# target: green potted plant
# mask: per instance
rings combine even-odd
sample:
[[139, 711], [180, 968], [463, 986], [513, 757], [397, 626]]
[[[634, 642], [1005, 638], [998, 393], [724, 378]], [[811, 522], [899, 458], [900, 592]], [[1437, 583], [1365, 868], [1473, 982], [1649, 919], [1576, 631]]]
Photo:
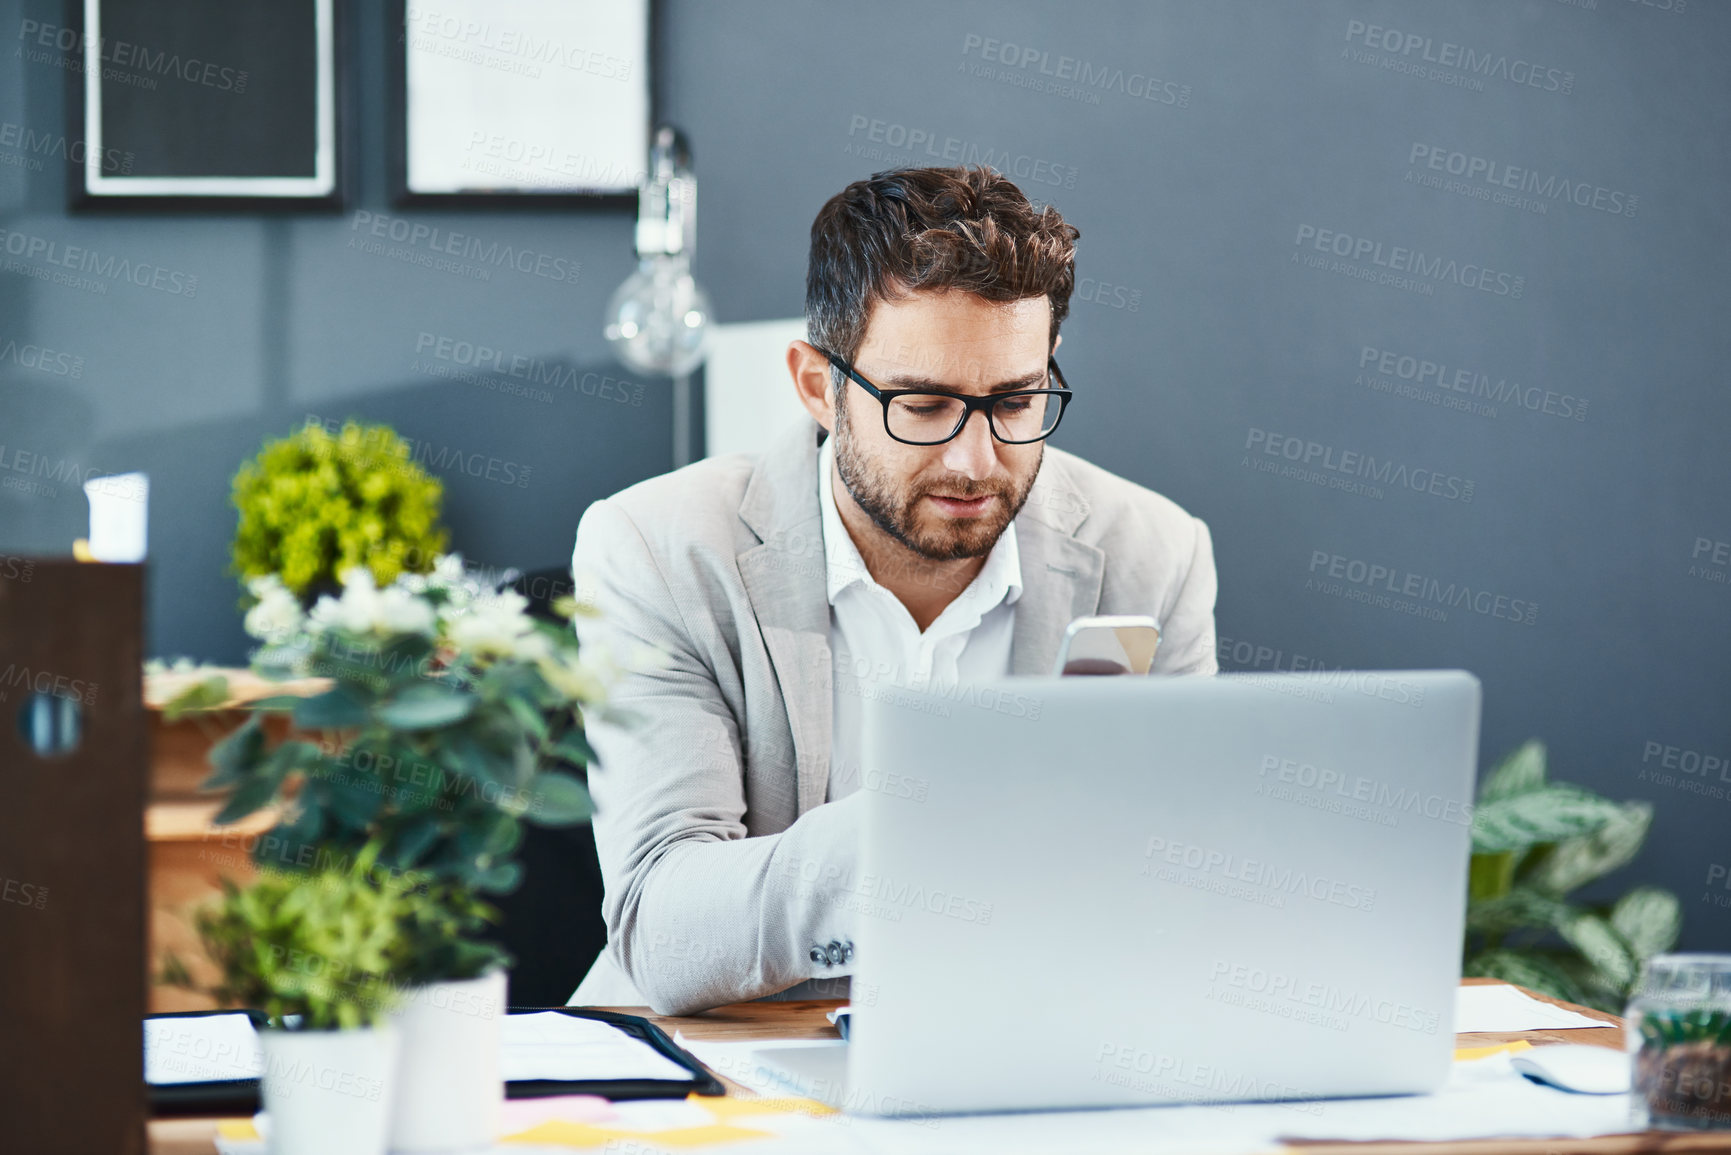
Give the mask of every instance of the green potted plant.
[[[376, 841], [382, 867], [426, 875], [429, 896], [407, 933], [414, 943], [403, 976], [410, 985], [398, 1021], [405, 1040], [393, 1150], [453, 1150], [492, 1142], [500, 1097], [498, 1050], [507, 956], [481, 936], [495, 913], [484, 898], [514, 890], [522, 873], [515, 859], [524, 820], [550, 826], [578, 823], [591, 814], [587, 790], [569, 771], [592, 757], [583, 735], [583, 711], [603, 704], [603, 674], [578, 654], [574, 630], [529, 618], [522, 596], [481, 583], [456, 557], [443, 557], [429, 575], [405, 574], [381, 589], [361, 566], [344, 572], [341, 597], [323, 596], [308, 614], [285, 583], [274, 576], [253, 579], [247, 629], [266, 644], [254, 654], [254, 669], [276, 677], [327, 677], [330, 689], [315, 696], [266, 698], [253, 704], [253, 716], [212, 750], [210, 786], [231, 792], [216, 822], [232, 823], [269, 804], [281, 806], [284, 819], [256, 843], [259, 864], [300, 870]], [[260, 723], [271, 712], [290, 717], [290, 736], [272, 746]]]
[[[427, 901], [418, 879], [377, 869], [378, 844], [371, 844], [344, 863], [329, 863], [309, 873], [268, 870], [244, 890], [225, 878], [222, 899], [197, 913], [195, 925], [220, 977], [208, 991], [224, 1004], [264, 1011], [269, 1023], [260, 1033], [262, 1102], [269, 1121], [271, 1150], [282, 1155], [383, 1155], [391, 1119], [399, 1033], [390, 1018], [409, 944], [403, 933]], [[171, 956], [165, 979], [180, 986], [195, 987], [184, 966]]]
[[296, 597], [306, 601], [336, 590], [341, 573], [355, 566], [365, 566], [381, 586], [405, 572], [428, 572], [448, 539], [439, 524], [442, 484], [413, 460], [410, 446], [387, 425], [367, 425], [350, 420], [336, 434], [312, 420], [287, 438], [267, 440], [256, 457], [242, 465], [233, 481], [231, 499], [239, 515], [233, 546], [232, 570], [244, 582], [273, 575]]
[[1681, 927], [1681, 906], [1670, 891], [1638, 886], [1613, 902], [1583, 903], [1570, 899], [1571, 892], [1629, 863], [1640, 849], [1652, 822], [1652, 804], [1641, 801], [1616, 802], [1570, 784], [1546, 782], [1546, 748], [1531, 740], [1503, 759], [1482, 781], [1474, 812], [1463, 974], [1503, 979], [1565, 1000], [1620, 1013], [1637, 980], [1644, 960], [1673, 946]]

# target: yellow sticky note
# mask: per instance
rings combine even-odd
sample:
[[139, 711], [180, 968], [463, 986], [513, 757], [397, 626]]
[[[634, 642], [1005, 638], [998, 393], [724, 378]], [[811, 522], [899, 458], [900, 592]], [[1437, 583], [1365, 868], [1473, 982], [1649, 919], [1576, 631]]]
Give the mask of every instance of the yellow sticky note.
[[690, 1095], [688, 1101], [699, 1105], [721, 1120], [747, 1116], [771, 1114], [800, 1114], [815, 1117], [823, 1117], [837, 1114], [836, 1109], [815, 1100], [796, 1097], [764, 1097], [750, 1098], [741, 1096], [709, 1097]]
[[651, 1132], [620, 1132], [619, 1134], [647, 1140], [666, 1147], [681, 1148], [697, 1147], [753, 1139], [774, 1138], [774, 1133], [739, 1127], [724, 1123], [704, 1126]]
[[1457, 1048], [1454, 1052], [1454, 1061], [1468, 1061], [1485, 1058], [1501, 1052], [1517, 1052], [1533, 1048], [1531, 1044], [1523, 1040], [1474, 1048]]
[[219, 1120], [218, 1127], [219, 1135], [224, 1138], [236, 1140], [261, 1140], [262, 1137], [250, 1119]]

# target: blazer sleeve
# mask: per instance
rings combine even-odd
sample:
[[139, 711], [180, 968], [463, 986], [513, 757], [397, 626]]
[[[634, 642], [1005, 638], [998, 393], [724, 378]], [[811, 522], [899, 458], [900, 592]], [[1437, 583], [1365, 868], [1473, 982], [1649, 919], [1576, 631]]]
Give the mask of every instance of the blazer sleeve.
[[1201, 519], [1192, 517], [1190, 521], [1194, 528], [1189, 561], [1161, 625], [1161, 638], [1152, 672], [1160, 674], [1216, 674], [1218, 670], [1216, 631], [1214, 614], [1217, 591], [1217, 578], [1209, 529]]
[[[600, 647], [624, 668], [610, 690], [607, 708], [586, 718], [587, 735], [597, 758], [588, 775], [595, 806], [594, 829], [603, 879], [609, 954], [658, 1014], [684, 1014], [776, 993], [811, 977], [839, 977], [852, 967], [813, 962], [810, 946], [852, 938], [852, 919], [843, 904], [857, 869], [859, 809], [853, 797], [815, 807], [781, 833], [747, 837], [745, 783], [739, 741], [741, 728], [702, 654], [712, 652], [717, 623], [693, 619], [707, 610], [700, 597], [676, 597], [636, 524], [614, 503], [606, 499], [589, 506], [579, 525], [572, 563], [578, 597], [598, 612], [577, 622], [581, 645]], [[649, 649], [661, 652], [658, 661], [633, 659]]]

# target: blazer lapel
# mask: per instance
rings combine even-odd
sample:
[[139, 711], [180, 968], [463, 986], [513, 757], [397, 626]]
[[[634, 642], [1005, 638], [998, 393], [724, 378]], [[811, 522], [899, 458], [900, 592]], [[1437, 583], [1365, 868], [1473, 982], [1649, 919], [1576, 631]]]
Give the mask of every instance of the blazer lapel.
[[737, 556], [738, 567], [783, 697], [794, 746], [797, 782], [797, 814], [803, 814], [823, 802], [827, 792], [832, 724], [832, 661], [829, 639], [830, 612], [816, 470], [819, 427], [807, 418], [763, 455], [748, 485], [739, 511], [742, 519], [761, 541]]
[[1102, 550], [1075, 539], [1074, 530], [1090, 512], [1087, 503], [1072, 482], [1062, 460], [1048, 452], [1032, 491], [1016, 522], [1018, 552], [1021, 560], [1023, 591], [1015, 606], [1010, 673], [1019, 676], [1050, 675], [1065, 629], [1074, 618], [1097, 613], [1101, 595], [1105, 556]]

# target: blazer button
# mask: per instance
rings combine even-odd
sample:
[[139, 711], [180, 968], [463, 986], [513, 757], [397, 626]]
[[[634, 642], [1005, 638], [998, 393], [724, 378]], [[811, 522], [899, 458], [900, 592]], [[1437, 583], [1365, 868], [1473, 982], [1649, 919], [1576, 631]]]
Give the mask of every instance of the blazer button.
[[826, 953], [828, 965], [840, 965], [846, 957], [843, 946], [839, 941], [832, 941], [828, 944]]
[[826, 966], [832, 965], [824, 947], [814, 945], [809, 952], [809, 958], [814, 963]]
[[842, 956], [841, 961], [844, 963], [851, 962], [854, 956], [854, 944], [849, 940], [842, 944]]

